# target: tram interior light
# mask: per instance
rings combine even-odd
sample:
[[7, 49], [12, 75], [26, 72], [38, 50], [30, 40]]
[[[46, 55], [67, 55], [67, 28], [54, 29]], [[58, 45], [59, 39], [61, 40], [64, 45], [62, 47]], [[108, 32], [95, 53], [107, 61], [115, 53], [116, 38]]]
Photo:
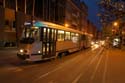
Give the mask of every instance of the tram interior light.
[[38, 51], [38, 53], [41, 53], [41, 51]]
[[94, 45], [94, 43], [95, 42], [91, 41], [91, 45]]

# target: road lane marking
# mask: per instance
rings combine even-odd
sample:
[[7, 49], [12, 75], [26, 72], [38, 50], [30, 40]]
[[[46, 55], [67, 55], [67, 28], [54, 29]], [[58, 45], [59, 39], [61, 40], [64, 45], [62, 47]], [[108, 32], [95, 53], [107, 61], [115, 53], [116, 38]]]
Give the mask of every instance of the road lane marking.
[[19, 72], [24, 70], [20, 68], [19, 68], [18, 68], [13, 71], [15, 72]]
[[[46, 73], [41, 75], [34, 80], [34, 82], [38, 81], [38, 80], [43, 78], [46, 77], [52, 73], [57, 71], [58, 70], [62, 68], [68, 64], [70, 64], [70, 63], [75, 61], [79, 56], [74, 58], [73, 58], [65, 62], [60, 64], [59, 66], [58, 64], [58, 68], [55, 69]], [[99, 54], [95, 56], [98, 56], [100, 54], [102, 50], [98, 53]], [[83, 75], [79, 76], [78, 80], [81, 76], [82, 76]], [[91, 54], [89, 51], [88, 53]], [[85, 54], [89, 55], [87, 53]], [[91, 60], [90, 58], [89, 62]], [[82, 55], [81, 53], [80, 56]], [[92, 52], [92, 51], [91, 50], [91, 52]], [[92, 57], [92, 59], [93, 59], [93, 58]]]
[[53, 80], [49, 82], [47, 83], [57, 83], [53, 81]]
[[75, 61], [77, 57], [80, 57], [78, 56], [75, 58], [73, 58], [69, 61], [65, 61], [67, 62], [61, 63], [61, 64], [57, 66], [59, 67], [55, 69], [42, 75], [40, 76], [35, 80], [33, 81], [36, 81], [47, 76], [52, 73], [62, 68], [66, 65], [72, 62], [74, 62], [74, 59]]
[[47, 76], [52, 73], [62, 68], [64, 66], [61, 66], [53, 70], [42, 75], [37, 79], [40, 79]]
[[73, 80], [73, 82], [71, 83], [77, 83], [83, 74], [81, 72], [80, 75], [75, 78], [77, 79]]
[[[81, 77], [81, 76], [85, 74], [85, 72], [83, 73], [79, 72], [81, 73], [71, 82], [73, 83], [77, 83]], [[88, 59], [84, 64], [84, 65], [90, 62], [91, 59], [93, 59], [93, 56], [89, 57]], [[88, 69], [88, 64], [86, 68], [85, 66], [85, 71], [89, 70]], [[94, 55], [94, 57], [95, 57], [95, 56]]]
[[103, 54], [101, 54], [101, 56], [98, 61], [93, 73], [92, 74], [90, 78], [90, 80], [91, 82], [94, 78], [98, 69], [103, 57]]
[[99, 53], [95, 55], [95, 56], [91, 61], [89, 65], [91, 65], [102, 52], [103, 50], [103, 48], [98, 52]]
[[106, 58], [104, 68], [103, 76], [102, 83], [106, 83], [106, 75], [107, 71], [108, 59], [108, 55], [107, 54], [110, 52], [108, 51], [107, 50]]
[[[91, 57], [88, 59], [88, 62], [90, 61], [90, 63], [88, 63], [88, 67], [86, 67], [85, 71], [87, 71], [94, 61], [95, 61], [96, 58], [97, 58], [97, 56], [99, 56], [103, 50], [103, 48], [98, 52], [98, 54], [95, 55], [94, 57]], [[83, 73], [80, 73], [80, 75], [76, 77], [75, 80], [74, 79], [72, 83], [78, 83], [79, 80], [79, 81], [82, 75], [84, 75], [86, 72]], [[92, 61], [91, 58], [92, 58]], [[91, 61], [90, 60], [91, 60]]]
[[16, 67], [11, 65], [7, 65], [6, 67], [1, 68], [1, 71], [9, 71], [16, 72], [23, 71], [23, 69], [19, 67]]

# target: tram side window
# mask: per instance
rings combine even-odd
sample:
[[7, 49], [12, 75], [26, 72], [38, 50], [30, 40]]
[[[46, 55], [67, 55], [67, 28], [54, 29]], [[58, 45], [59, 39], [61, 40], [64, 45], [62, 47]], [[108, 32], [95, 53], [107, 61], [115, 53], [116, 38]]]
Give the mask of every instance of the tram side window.
[[49, 41], [51, 37], [50, 35], [50, 31], [51, 31], [48, 27], [47, 32], [47, 41]]
[[70, 32], [65, 32], [65, 40], [71, 40], [71, 37]]
[[47, 33], [47, 29], [45, 27], [43, 30], [43, 41], [46, 41], [47, 37], [46, 39]]
[[80, 35], [77, 33], [75, 34], [77, 38], [77, 41], [81, 40], [80, 39]]
[[75, 33], [71, 33], [71, 40], [75, 35]]
[[64, 31], [60, 30], [58, 30], [57, 41], [64, 41]]
[[78, 42], [79, 40], [79, 34], [77, 33], [71, 33], [71, 40], [74, 42]]

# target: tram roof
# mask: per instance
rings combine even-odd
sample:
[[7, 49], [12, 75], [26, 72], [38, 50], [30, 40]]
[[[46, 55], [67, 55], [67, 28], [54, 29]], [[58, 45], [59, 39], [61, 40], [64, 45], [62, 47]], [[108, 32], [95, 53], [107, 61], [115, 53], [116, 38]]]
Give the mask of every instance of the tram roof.
[[60, 25], [54, 23], [41, 21], [38, 21], [33, 24], [33, 25], [37, 27], [47, 27], [57, 29], [63, 30], [71, 32], [80, 33], [78, 34], [83, 34], [83, 32], [69, 28], [64, 26]]

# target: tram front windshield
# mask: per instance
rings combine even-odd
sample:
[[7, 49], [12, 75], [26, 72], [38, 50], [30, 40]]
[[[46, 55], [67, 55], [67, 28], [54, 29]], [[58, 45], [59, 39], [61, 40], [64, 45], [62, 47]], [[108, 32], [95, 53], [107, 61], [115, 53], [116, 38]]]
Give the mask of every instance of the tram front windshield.
[[38, 36], [38, 29], [32, 27], [32, 28], [27, 27], [29, 28], [24, 28], [20, 42], [21, 43], [28, 44], [32, 44]]

